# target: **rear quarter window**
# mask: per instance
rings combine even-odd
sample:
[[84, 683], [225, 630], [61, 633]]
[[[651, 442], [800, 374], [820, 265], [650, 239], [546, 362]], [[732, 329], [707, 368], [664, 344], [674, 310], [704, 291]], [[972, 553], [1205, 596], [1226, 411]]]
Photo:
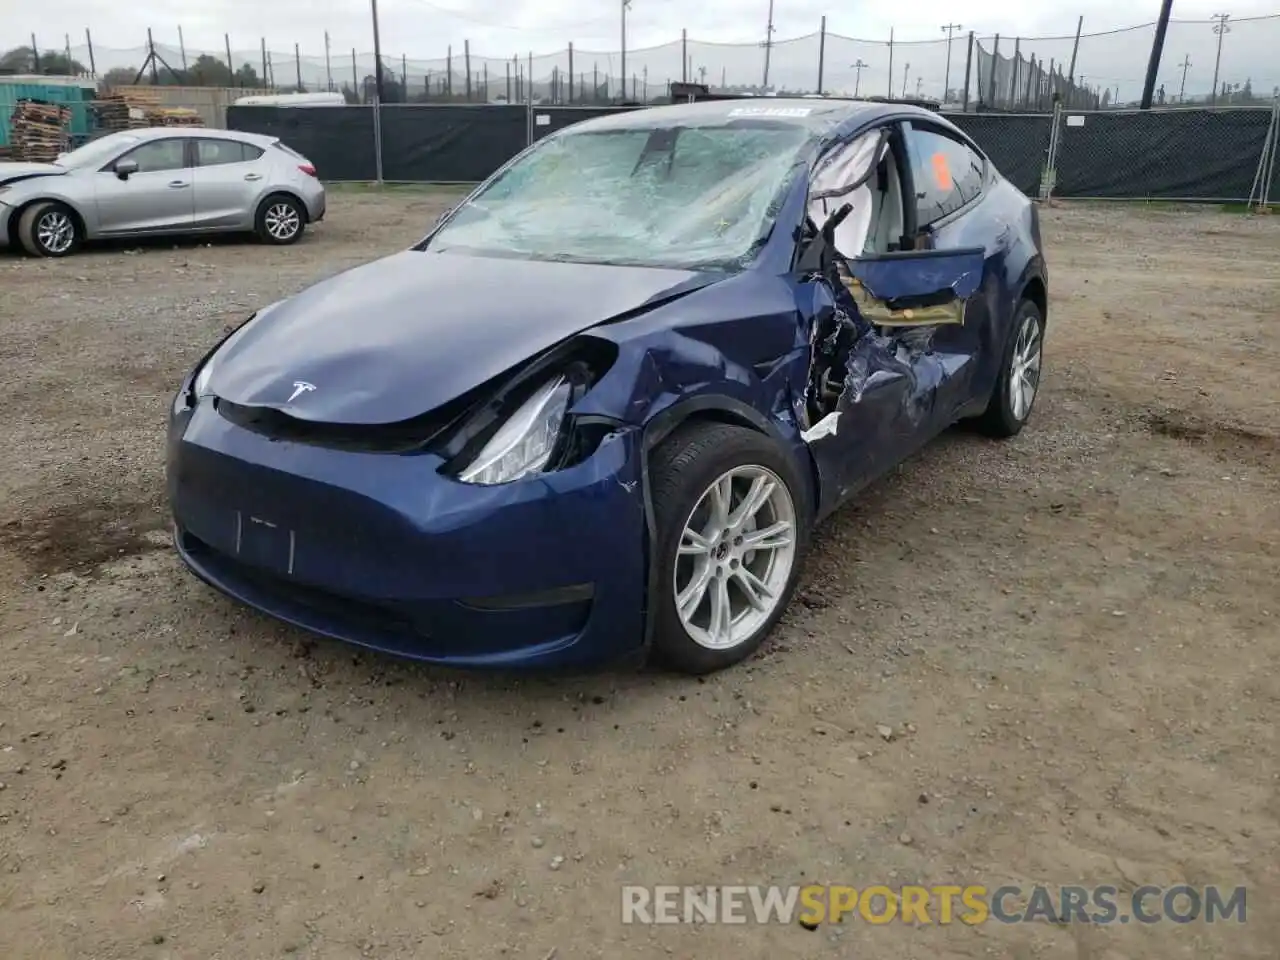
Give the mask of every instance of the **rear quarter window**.
[[910, 134], [910, 150], [919, 224], [925, 226], [945, 217], [969, 203], [981, 193], [986, 173], [986, 160], [962, 141], [937, 129], [913, 125]]

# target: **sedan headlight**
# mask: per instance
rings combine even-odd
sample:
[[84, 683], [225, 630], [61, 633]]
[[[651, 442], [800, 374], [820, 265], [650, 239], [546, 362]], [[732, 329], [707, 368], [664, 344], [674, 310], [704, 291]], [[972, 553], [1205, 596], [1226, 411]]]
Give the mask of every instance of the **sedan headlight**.
[[507, 483], [540, 471], [545, 468], [555, 451], [571, 398], [572, 388], [570, 381], [563, 375], [551, 379], [540, 387], [509, 417], [505, 420], [472, 461], [457, 477], [464, 482], [487, 485]]

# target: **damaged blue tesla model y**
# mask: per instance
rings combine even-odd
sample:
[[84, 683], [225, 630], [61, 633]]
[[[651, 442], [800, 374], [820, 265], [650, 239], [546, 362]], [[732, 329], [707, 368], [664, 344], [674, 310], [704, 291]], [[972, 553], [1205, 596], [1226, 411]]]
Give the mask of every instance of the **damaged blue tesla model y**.
[[1036, 210], [965, 134], [936, 113], [904, 104], [818, 99], [690, 103], [621, 113], [580, 123], [542, 139], [475, 190], [413, 248], [340, 274], [258, 312], [215, 347], [186, 378], [173, 402], [168, 445], [168, 486], [181, 558], [199, 577], [242, 602], [319, 634], [421, 660], [471, 667], [578, 667], [635, 654], [692, 674], [720, 669], [748, 657], [775, 625], [793, 594], [813, 525], [954, 422], [971, 417], [990, 435], [1014, 436], [1028, 419], [1040, 379], [1048, 282]]

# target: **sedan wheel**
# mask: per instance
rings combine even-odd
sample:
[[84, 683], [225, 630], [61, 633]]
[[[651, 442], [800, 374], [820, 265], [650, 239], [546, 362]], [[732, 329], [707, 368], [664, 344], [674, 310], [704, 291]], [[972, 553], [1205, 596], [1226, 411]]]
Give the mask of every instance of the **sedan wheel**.
[[1008, 342], [998, 382], [987, 408], [978, 421], [980, 428], [993, 437], [1006, 438], [1017, 435], [1030, 417], [1040, 386], [1043, 356], [1044, 322], [1039, 307], [1031, 300], [1023, 300], [1014, 317], [1013, 332]]
[[24, 211], [19, 221], [18, 234], [23, 247], [33, 255], [49, 257], [63, 257], [73, 252], [80, 241], [78, 228], [70, 210], [58, 203], [38, 203]]
[[685, 673], [702, 674], [727, 667], [748, 657], [763, 641], [783, 613], [795, 588], [808, 540], [810, 512], [806, 489], [789, 460], [770, 437], [753, 430], [719, 423], [698, 422], [679, 429], [655, 451], [651, 460], [650, 482], [658, 539], [650, 560], [656, 566], [650, 582], [658, 593], [650, 610], [653, 623], [653, 656], [662, 664]]
[[269, 198], [263, 205], [258, 215], [257, 230], [258, 236], [265, 242], [277, 245], [285, 245], [293, 243], [301, 236], [305, 226], [304, 214], [296, 201], [283, 195]]

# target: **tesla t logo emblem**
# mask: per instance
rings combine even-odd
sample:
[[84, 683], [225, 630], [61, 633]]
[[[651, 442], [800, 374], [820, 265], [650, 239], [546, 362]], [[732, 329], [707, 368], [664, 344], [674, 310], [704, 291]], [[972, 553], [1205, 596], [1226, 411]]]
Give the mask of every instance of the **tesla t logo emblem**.
[[297, 398], [304, 393], [314, 391], [316, 388], [314, 384], [304, 381], [296, 381], [293, 383], [294, 389], [287, 402], [291, 403]]

